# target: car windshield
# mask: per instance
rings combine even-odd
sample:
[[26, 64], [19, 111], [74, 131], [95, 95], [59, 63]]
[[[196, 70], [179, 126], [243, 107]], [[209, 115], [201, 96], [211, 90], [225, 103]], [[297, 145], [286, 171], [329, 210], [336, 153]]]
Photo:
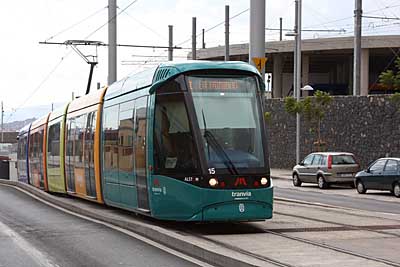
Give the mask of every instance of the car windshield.
[[255, 77], [243, 76], [216, 77], [188, 76], [188, 85], [192, 93], [195, 111], [201, 132], [203, 144], [205, 149], [204, 153], [208, 164], [208, 168], [227, 169], [232, 173], [240, 173], [242, 169], [264, 167], [264, 154], [262, 142], [262, 134], [260, 122], [260, 109], [257, 97], [258, 84]]
[[356, 164], [356, 163], [353, 156], [351, 155], [334, 155], [332, 158], [332, 164], [336, 165], [345, 164]]

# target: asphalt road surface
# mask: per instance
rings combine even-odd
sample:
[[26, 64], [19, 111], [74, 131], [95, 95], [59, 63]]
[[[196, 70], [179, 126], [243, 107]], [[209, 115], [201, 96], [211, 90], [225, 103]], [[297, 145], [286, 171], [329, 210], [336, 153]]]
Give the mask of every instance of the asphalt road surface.
[[199, 266], [192, 262], [177, 256], [113, 229], [66, 213], [46, 205], [35, 199], [12, 187], [0, 185], [0, 267], [7, 266], [186, 266]]
[[356, 192], [356, 190], [348, 187], [337, 187], [333, 186], [330, 188], [322, 190], [315, 185], [310, 184], [302, 185], [302, 187], [294, 187], [291, 180], [285, 179], [276, 179], [274, 182], [274, 196], [277, 197], [323, 204], [369, 211], [388, 213], [400, 214], [400, 199], [395, 197], [388, 192], [380, 191], [375, 191], [369, 190], [367, 194], [361, 195]]

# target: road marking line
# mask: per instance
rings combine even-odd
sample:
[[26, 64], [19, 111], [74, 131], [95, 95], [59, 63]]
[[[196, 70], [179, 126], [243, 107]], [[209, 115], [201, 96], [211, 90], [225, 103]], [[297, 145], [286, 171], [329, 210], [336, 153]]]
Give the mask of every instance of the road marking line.
[[58, 267], [58, 265], [54, 263], [49, 259], [47, 255], [38, 250], [27, 241], [21, 236], [6, 225], [1, 222], [0, 223], [0, 232], [4, 233], [6, 236], [10, 237], [15, 244], [24, 251], [37, 263], [41, 266], [46, 267]]
[[[52, 203], [42, 199], [31, 193], [21, 188], [10, 185], [4, 185], [11, 187], [20, 191], [45, 204], [61, 211], [80, 218], [86, 220], [102, 225], [130, 236], [141, 241], [157, 248], [171, 254], [202, 267], [215, 267], [215, 266], [207, 263], [178, 251], [156, 242], [150, 239], [135, 233], [131, 231], [115, 225], [105, 222], [83, 215], [74, 212], [58, 206]], [[43, 265], [46, 267], [60, 267], [57, 265]]]

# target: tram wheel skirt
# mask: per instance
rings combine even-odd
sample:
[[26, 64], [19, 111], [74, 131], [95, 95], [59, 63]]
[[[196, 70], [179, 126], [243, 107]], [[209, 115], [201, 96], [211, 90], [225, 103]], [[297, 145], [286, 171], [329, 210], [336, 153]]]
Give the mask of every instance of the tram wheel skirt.
[[236, 201], [232, 202], [225, 202], [212, 205], [204, 208], [202, 212], [202, 221], [248, 221], [263, 220], [272, 218], [273, 210], [271, 204], [265, 202], [247, 201]]

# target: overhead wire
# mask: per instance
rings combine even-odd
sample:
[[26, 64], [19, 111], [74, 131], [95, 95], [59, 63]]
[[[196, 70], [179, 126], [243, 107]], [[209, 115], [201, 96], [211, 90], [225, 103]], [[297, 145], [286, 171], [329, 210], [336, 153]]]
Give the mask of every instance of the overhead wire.
[[[216, 24], [215, 25], [208, 28], [203, 31], [206, 33], [224, 24], [226, 22], [224, 21], [221, 22]], [[236, 14], [230, 17], [230, 20], [235, 18], [239, 16], [248, 11], [249, 11], [249, 8], [243, 10]], [[177, 46], [181, 46], [181, 45], [186, 43], [190, 41], [193, 38], [189, 37], [191, 38], [186, 39], [183, 41], [175, 45]], [[197, 38], [203, 34], [201, 33], [200, 33], [196, 35], [196, 39]], [[169, 50], [166, 50], [162, 52], [164, 53], [158, 54], [161, 55], [167, 52]], [[183, 48], [183, 50], [189, 50], [192, 48]]]
[[51, 76], [58, 68], [64, 60], [72, 51], [71, 49], [70, 51], [63, 56], [60, 60], [51, 70], [44, 78], [39, 84], [24, 100], [17, 108], [13, 109], [12, 113], [10, 113], [10, 114], [6, 120], [6, 123], [9, 122], [9, 121], [16, 112], [18, 110], [24, 106], [38, 91], [42, 86]]
[[163, 35], [159, 33], [153, 29], [137, 19], [132, 16], [127, 12], [126, 11], [125, 9], [123, 12], [125, 16], [127, 16], [133, 20], [137, 23], [139, 24], [153, 33], [159, 37], [165, 40], [167, 40], [167, 38]]
[[[355, 17], [353, 16], [348, 16], [343, 18], [330, 21], [326, 22], [322, 24], [316, 24], [304, 26], [303, 28], [309, 28], [313, 27], [326, 25], [341, 21], [352, 19]], [[400, 4], [398, 5], [386, 6], [386, 7], [374, 10], [368, 11], [363, 12], [363, 14], [367, 14], [376, 12], [391, 8], [398, 7], [400, 6]]]
[[[226, 21], [221, 21], [223, 22], [218, 23], [215, 25], [207, 29], [205, 29], [205, 33], [206, 33], [224, 24], [225, 22]], [[249, 8], [246, 9], [236, 14], [229, 18], [230, 20], [235, 18], [239, 16], [248, 11], [249, 11]], [[192, 39], [191, 37], [177, 44], [177, 46], [179, 46], [185, 43], [186, 43]], [[200, 33], [196, 35], [196, 38], [202, 35], [202, 33]]]
[[85, 40], [97, 32], [101, 29], [111, 21], [115, 19], [117, 17], [123, 12], [131, 6], [137, 2], [139, 1], [137, 0], [135, 0], [133, 1], [124, 8], [118, 13], [114, 16], [108, 20], [107, 21], [107, 22], [102, 25], [89, 34], [88, 36], [84, 38]]
[[[45, 77], [39, 84], [32, 92], [17, 108], [13, 109], [13, 111], [9, 116], [7, 120], [8, 121], [14, 115], [16, 111], [23, 107], [28, 101], [28, 100], [36, 94], [43, 85], [51, 76], [57, 69], [61, 64], [67, 56], [69, 56], [72, 51], [71, 49], [70, 51], [65, 54], [57, 64]], [[131, 6], [139, 0], [134, 0], [129, 4], [119, 13], [115, 16], [107, 21], [107, 22], [99, 27], [94, 31], [89, 34], [85, 39], [86, 39], [93, 35], [94, 34], [106, 25], [112, 20], [114, 19]], [[95, 15], [96, 14], [100, 12], [100, 10], [99, 10], [89, 16], [76, 24], [79, 24]], [[76, 26], [75, 24], [66, 29], [55, 35], [58, 35]], [[104, 8], [100, 9], [103, 10]]]
[[107, 6], [98, 10], [90, 15], [66, 28], [58, 32], [50, 37], [46, 39], [46, 42], [63, 33], [64, 33], [86, 21], [96, 15], [103, 11], [103, 10], [107, 8]]

